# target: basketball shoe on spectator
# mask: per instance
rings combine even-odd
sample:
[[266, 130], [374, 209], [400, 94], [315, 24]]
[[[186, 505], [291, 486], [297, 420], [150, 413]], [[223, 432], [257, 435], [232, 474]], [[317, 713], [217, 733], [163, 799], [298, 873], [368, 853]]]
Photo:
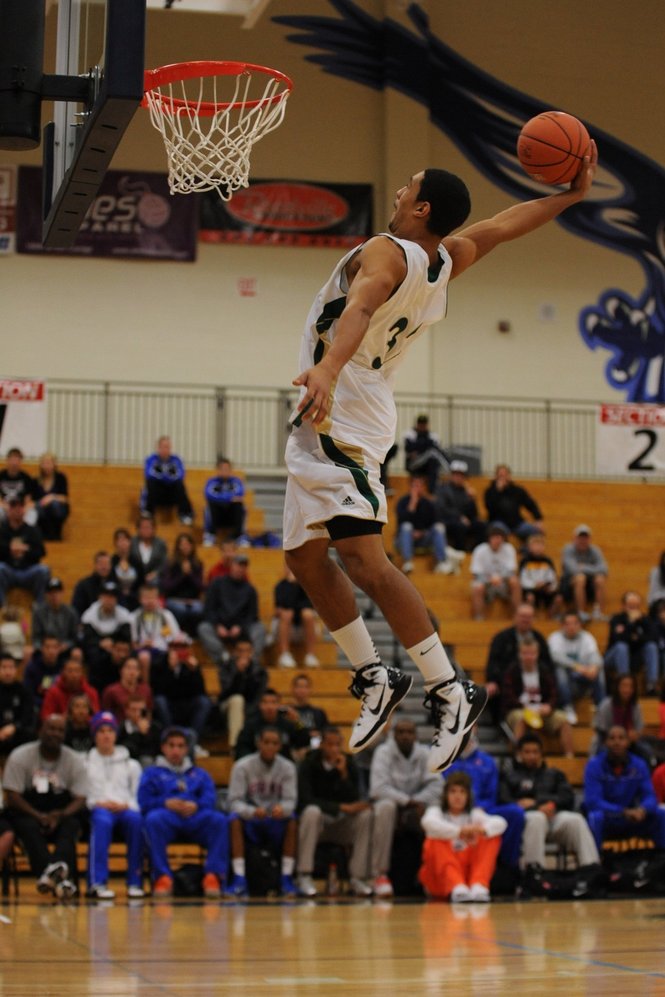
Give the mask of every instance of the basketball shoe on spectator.
[[214, 899], [221, 898], [222, 892], [220, 881], [218, 876], [213, 873], [209, 872], [204, 875], [202, 883], [204, 896], [208, 899]]
[[171, 897], [173, 893], [173, 881], [171, 877], [166, 875], [162, 875], [154, 882], [152, 893], [154, 898], [164, 898]]

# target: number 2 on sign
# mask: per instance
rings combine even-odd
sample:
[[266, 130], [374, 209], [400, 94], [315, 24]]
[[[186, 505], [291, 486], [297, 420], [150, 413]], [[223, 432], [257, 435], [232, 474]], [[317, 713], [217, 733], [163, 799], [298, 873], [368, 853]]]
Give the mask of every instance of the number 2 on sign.
[[652, 429], [645, 428], [633, 431], [635, 438], [644, 436], [646, 444], [636, 457], [627, 465], [628, 470], [635, 471], [652, 471], [656, 470], [656, 465], [650, 462], [645, 462], [645, 460], [658, 443], [658, 433]]

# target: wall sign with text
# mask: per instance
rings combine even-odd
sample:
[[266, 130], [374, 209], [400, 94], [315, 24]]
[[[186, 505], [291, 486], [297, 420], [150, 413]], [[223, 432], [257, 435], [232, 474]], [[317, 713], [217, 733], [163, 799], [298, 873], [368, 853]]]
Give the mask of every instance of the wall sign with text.
[[606, 404], [599, 406], [596, 441], [596, 469], [599, 474], [636, 476], [665, 475], [665, 406], [650, 404]]

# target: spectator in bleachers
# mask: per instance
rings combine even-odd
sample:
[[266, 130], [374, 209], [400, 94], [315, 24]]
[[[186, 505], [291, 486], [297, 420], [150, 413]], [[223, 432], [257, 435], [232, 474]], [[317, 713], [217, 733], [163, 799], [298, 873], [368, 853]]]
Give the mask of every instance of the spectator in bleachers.
[[501, 683], [501, 707], [503, 716], [517, 741], [527, 732], [527, 728], [544, 729], [545, 733], [558, 735], [565, 757], [574, 757], [572, 728], [563, 711], [557, 708], [556, 686], [552, 669], [539, 660], [539, 645], [532, 636], [519, 643], [516, 662], [504, 673]]
[[487, 541], [480, 543], [473, 551], [470, 568], [472, 576], [471, 595], [472, 616], [476, 620], [485, 619], [485, 606], [496, 598], [510, 603], [515, 609], [521, 600], [521, 590], [517, 573], [517, 560], [515, 548], [507, 541], [507, 528], [500, 522], [491, 522], [487, 530]]
[[157, 584], [159, 576], [168, 561], [168, 551], [165, 541], [156, 535], [154, 519], [151, 513], [145, 511], [140, 513], [136, 533], [130, 542], [130, 561], [138, 572], [142, 573], [144, 583], [150, 583]]
[[162, 728], [153, 718], [152, 713], [146, 700], [137, 695], [133, 695], [127, 703], [125, 719], [119, 726], [118, 737], [118, 743], [126, 746], [132, 758], [137, 759], [143, 768], [153, 764], [155, 759], [159, 754]]
[[521, 865], [525, 868], [534, 863], [544, 868], [546, 843], [553, 842], [574, 854], [578, 865], [582, 866], [599, 863], [599, 853], [588, 825], [583, 816], [575, 811], [575, 801], [573, 789], [564, 773], [555, 767], [546, 764], [542, 742], [536, 733], [531, 732], [521, 736], [516, 745], [515, 757], [502, 771], [500, 783], [500, 798], [503, 803], [516, 804], [523, 809], [526, 821], [522, 841]]
[[[567, 543], [562, 550], [562, 563], [560, 589], [563, 598], [567, 603], [571, 603], [583, 622], [606, 619], [604, 611], [608, 566], [601, 549], [596, 545], [591, 543], [591, 528], [585, 524], [580, 524], [574, 530], [572, 542]], [[587, 610], [587, 604], [592, 604], [591, 614]]]
[[[2, 781], [5, 805], [13, 828], [27, 853], [32, 873], [37, 877], [37, 889], [41, 893], [67, 897], [77, 893], [76, 845], [80, 834], [79, 816], [85, 807], [88, 784], [85, 762], [78, 754], [63, 744], [65, 733], [65, 717], [53, 714], [43, 722], [38, 739], [16, 748], [7, 759]], [[54, 844], [54, 850], [49, 852], [49, 843]]]
[[604, 748], [609, 731], [615, 726], [621, 726], [628, 734], [630, 750], [651, 764], [653, 753], [650, 745], [644, 738], [644, 719], [642, 709], [638, 700], [636, 678], [631, 674], [616, 676], [612, 693], [601, 702], [593, 716], [593, 725], [595, 732], [595, 738], [591, 745], [590, 754], [596, 754]]
[[99, 598], [103, 583], [113, 580], [111, 556], [106, 551], [100, 550], [93, 557], [93, 572], [76, 583], [73, 593], [71, 603], [80, 618], [89, 606]]
[[410, 479], [408, 493], [399, 498], [396, 505], [397, 530], [395, 538], [396, 547], [402, 558], [402, 571], [407, 574], [413, 571], [414, 565], [413, 558], [416, 550], [424, 549], [432, 553], [433, 563], [432, 571], [438, 574], [449, 574], [459, 571], [459, 564], [464, 557], [464, 553], [447, 547], [445, 526], [438, 516], [438, 511], [434, 501], [426, 493], [427, 486], [425, 477], [415, 473]]
[[7, 515], [10, 501], [15, 498], [23, 499], [23, 514], [27, 523], [34, 526], [37, 522], [37, 510], [34, 503], [37, 491], [37, 484], [34, 478], [22, 469], [23, 453], [18, 447], [13, 447], [8, 450], [6, 460], [6, 467], [0, 471], [0, 523]]
[[154, 662], [151, 671], [150, 684], [153, 690], [155, 710], [161, 724], [165, 727], [175, 725], [187, 729], [191, 747], [196, 757], [205, 757], [209, 753], [199, 744], [212, 706], [211, 700], [206, 693], [204, 678], [200, 666], [189, 645], [174, 643], [169, 649], [164, 660]]
[[61, 652], [59, 638], [46, 633], [42, 638], [41, 647], [34, 651], [25, 668], [23, 679], [23, 684], [32, 696], [37, 711], [40, 707], [47, 691], [56, 680], [62, 668], [64, 657]]
[[70, 657], [64, 664], [58, 677], [46, 692], [40, 710], [40, 718], [43, 720], [54, 713], [66, 717], [68, 704], [72, 696], [80, 694], [87, 695], [94, 713], [100, 709], [98, 693], [86, 680], [83, 666], [81, 662], [75, 658]]
[[171, 507], [176, 506], [180, 520], [184, 525], [190, 526], [193, 521], [194, 513], [185, 485], [186, 472], [182, 459], [172, 452], [172, 443], [169, 435], [163, 435], [157, 440], [156, 451], [146, 458], [144, 469], [145, 484], [140, 497], [140, 509], [153, 514], [158, 507]]
[[652, 619], [643, 612], [641, 596], [636, 591], [627, 591], [622, 598], [622, 610], [610, 618], [608, 644], [605, 654], [605, 667], [619, 676], [644, 669], [646, 686], [645, 692], [647, 696], [656, 697], [659, 691], [660, 665], [656, 631]]
[[649, 571], [649, 584], [647, 600], [650, 611], [653, 611], [656, 604], [665, 599], [665, 551], [663, 551], [660, 556], [658, 564]]
[[477, 805], [489, 814], [503, 817], [507, 825], [503, 834], [499, 856], [504, 865], [516, 873], [519, 867], [525, 819], [524, 810], [516, 803], [501, 800], [499, 791], [500, 777], [497, 761], [489, 754], [481, 750], [475, 728], [466, 747], [449, 768], [448, 772], [463, 771], [470, 777], [474, 800]]
[[428, 415], [422, 414], [417, 417], [414, 427], [407, 431], [404, 438], [405, 468], [409, 475], [419, 475], [424, 477], [427, 481], [430, 494], [435, 494], [440, 473], [445, 473], [449, 468], [448, 459], [442, 447], [438, 436], [430, 431]]
[[50, 574], [49, 568], [41, 562], [46, 553], [39, 528], [24, 522], [24, 499], [19, 495], [8, 498], [5, 519], [0, 525], [0, 605], [4, 605], [7, 591], [14, 587], [29, 590], [38, 604], [42, 600]]
[[[539, 506], [526, 489], [512, 481], [511, 468], [505, 464], [497, 464], [494, 478], [483, 494], [489, 520], [503, 523], [509, 532], [522, 540], [535, 533], [542, 532], [543, 517]], [[522, 517], [522, 509], [526, 509], [534, 519], [532, 523]]]
[[[139, 594], [140, 606], [130, 616], [131, 637], [133, 648], [139, 656], [149, 657], [152, 664], [163, 662], [171, 645], [177, 640], [181, 640], [187, 635], [183, 635], [177, 620], [171, 612], [160, 605], [158, 585], [154, 582], [145, 582], [141, 587]], [[185, 643], [192, 643], [188, 637]]]
[[86, 755], [94, 745], [94, 740], [90, 728], [90, 722], [92, 718], [93, 710], [88, 696], [83, 693], [79, 693], [72, 696], [69, 700], [66, 717], [65, 744], [77, 752]]
[[420, 822], [428, 806], [435, 804], [440, 799], [441, 781], [439, 774], [430, 772], [427, 765], [428, 749], [418, 742], [415, 724], [409, 720], [400, 718], [394, 723], [392, 735], [376, 748], [371, 759], [369, 790], [369, 797], [373, 805], [373, 827], [370, 866], [373, 894], [378, 897], [393, 896], [393, 886], [389, 876], [394, 835], [414, 837], [421, 841], [423, 837]]
[[265, 645], [266, 635], [265, 628], [259, 617], [258, 592], [247, 578], [249, 559], [244, 553], [234, 555], [229, 574], [215, 578], [206, 591], [204, 606], [204, 619], [199, 626], [198, 635], [211, 658], [218, 666], [229, 654], [228, 644], [232, 644], [242, 632], [250, 636], [256, 657], [261, 654]]
[[517, 606], [513, 620], [513, 625], [496, 633], [492, 639], [489, 649], [486, 667], [486, 686], [490, 700], [490, 707], [494, 706], [493, 715], [496, 722], [498, 712], [499, 696], [502, 679], [505, 673], [517, 660], [519, 646], [525, 639], [535, 639], [539, 649], [539, 662], [549, 668], [553, 668], [547, 641], [543, 634], [533, 626], [535, 615], [534, 607], [527, 603], [522, 603]]
[[175, 617], [182, 631], [195, 636], [197, 627], [203, 616], [203, 565], [197, 555], [195, 542], [189, 533], [180, 533], [175, 540], [172, 557], [165, 566], [160, 576], [160, 589], [165, 599], [165, 606]]
[[47, 452], [42, 455], [39, 461], [35, 493], [35, 503], [37, 511], [37, 523], [46, 541], [60, 541], [62, 537], [62, 528], [70, 512], [68, 489], [68, 481], [66, 475], [57, 468], [57, 462], [54, 455]]
[[597, 707], [606, 695], [603, 661], [595, 637], [583, 628], [579, 615], [575, 612], [566, 612], [560, 629], [551, 633], [548, 638], [548, 647], [555, 670], [559, 703], [570, 723], [577, 724], [577, 718], [573, 703], [589, 691], [594, 703]]
[[428, 896], [447, 899], [453, 902], [489, 902], [491, 898], [489, 889], [501, 844], [501, 837], [506, 827], [505, 819], [496, 815], [491, 816], [474, 804], [470, 778], [465, 772], [458, 771], [447, 775], [440, 804], [429, 806], [421, 820], [426, 837], [423, 849], [423, 863], [418, 876]]
[[361, 783], [358, 768], [353, 758], [342, 751], [342, 735], [337, 727], [329, 727], [324, 730], [320, 747], [309, 751], [298, 768], [298, 802], [299, 822], [298, 831], [297, 884], [299, 893], [306, 897], [314, 897], [317, 891], [312, 878], [316, 846], [323, 841], [351, 847], [349, 865], [351, 893], [360, 897], [370, 897], [373, 891], [367, 880], [369, 874], [372, 827], [372, 808], [369, 802], [361, 798]]
[[298, 715], [300, 723], [307, 731], [309, 735], [309, 747], [319, 747], [322, 730], [330, 724], [326, 713], [322, 708], [315, 706], [310, 702], [312, 691], [312, 682], [309, 675], [302, 673], [294, 676], [291, 683], [291, 693], [293, 700], [293, 707]]
[[305, 645], [304, 666], [309, 667], [318, 667], [320, 663], [315, 651], [318, 633], [318, 617], [308, 596], [289, 568], [285, 567], [284, 576], [274, 586], [274, 599], [278, 663], [280, 667], [295, 667], [296, 662], [291, 650], [291, 644], [301, 642]]
[[9, 604], [0, 609], [0, 652], [11, 655], [18, 665], [22, 665], [32, 652], [32, 648], [27, 643], [28, 622], [21, 606]]
[[220, 558], [210, 569], [206, 578], [206, 588], [210, 585], [215, 578], [224, 576], [230, 574], [231, 566], [233, 559], [238, 552], [236, 544], [234, 540], [223, 539], [219, 544]]
[[563, 607], [563, 601], [558, 589], [558, 578], [553, 561], [545, 552], [545, 533], [535, 533], [527, 538], [526, 550], [521, 559], [519, 566], [519, 580], [522, 591], [523, 600], [538, 609], [545, 609], [550, 617], [555, 617], [560, 613]]
[[479, 518], [475, 490], [468, 482], [468, 464], [462, 460], [455, 459], [450, 463], [450, 478], [437, 487], [435, 498], [439, 516], [445, 527], [448, 540], [452, 548], [462, 551], [472, 550], [480, 543], [485, 540], [487, 524]]
[[277, 728], [268, 726], [262, 729], [257, 737], [256, 750], [235, 762], [231, 771], [228, 794], [233, 880], [230, 886], [230, 893], [238, 898], [248, 896], [245, 860], [245, 843], [258, 848], [268, 848], [281, 862], [281, 892], [283, 896], [295, 896], [296, 889], [293, 879], [297, 838], [297, 821], [295, 815], [297, 799], [297, 778], [295, 764], [281, 755], [281, 734]]
[[186, 731], [178, 727], [170, 727], [163, 731], [161, 741], [161, 754], [154, 765], [144, 769], [139, 786], [138, 799], [144, 818], [145, 832], [153, 882], [153, 898], [160, 899], [171, 897], [173, 890], [173, 875], [168, 861], [167, 846], [177, 838], [196, 843], [206, 849], [203, 882], [204, 895], [211, 899], [219, 898], [227, 875], [229, 846], [228, 818], [218, 810], [215, 785], [210, 775], [202, 768], [193, 764], [188, 756], [188, 744]]
[[45, 635], [49, 634], [58, 638], [60, 647], [60, 654], [68, 651], [76, 644], [78, 636], [79, 617], [75, 609], [64, 601], [64, 587], [62, 581], [56, 577], [51, 577], [47, 584], [43, 602], [34, 608], [32, 615], [32, 629], [31, 642], [34, 649], [40, 649]]
[[[653, 621], [655, 637], [658, 649], [661, 676], [665, 676], [665, 598], [658, 600], [653, 604], [651, 614]], [[661, 696], [665, 691], [665, 681], [661, 686]], [[665, 737], [665, 734], [660, 735]]]
[[118, 584], [118, 595], [119, 603], [131, 612], [139, 606], [138, 594], [144, 579], [143, 566], [132, 560], [130, 555], [131, 549], [131, 535], [127, 529], [119, 528], [114, 531], [113, 538], [114, 553], [111, 558], [112, 574], [113, 580]]
[[[90, 663], [88, 670], [89, 683], [94, 686], [101, 695], [105, 688], [119, 680], [120, 672], [123, 663], [131, 655], [131, 636], [125, 626], [112, 635], [109, 649], [101, 648], [98, 657]], [[145, 674], [149, 674], [149, 668], [147, 668]]]
[[267, 684], [267, 673], [254, 654], [252, 644], [248, 637], [242, 633], [232, 646], [230, 656], [219, 665], [220, 694], [219, 701], [220, 712], [226, 719], [229, 748], [233, 751], [247, 716], [257, 709], [262, 694]]
[[656, 768], [652, 774], [652, 781], [654, 789], [659, 806], [661, 809], [665, 808], [665, 762]]
[[111, 712], [119, 724], [124, 721], [129, 700], [134, 697], [138, 696], [146, 702], [151, 709], [153, 702], [152, 690], [148, 684], [141, 681], [141, 671], [137, 658], [129, 656], [121, 665], [118, 681], [107, 686], [102, 694], [101, 703], [102, 711]]
[[272, 688], [265, 688], [259, 700], [257, 709], [247, 716], [245, 723], [237, 738], [235, 749], [235, 760], [252, 753], [255, 749], [257, 738], [263, 728], [269, 726], [277, 728], [280, 732], [282, 744], [280, 753], [292, 760], [294, 749], [309, 745], [309, 734], [301, 722], [296, 710], [290, 706], [282, 706], [280, 694]]
[[584, 778], [584, 801], [588, 822], [600, 852], [605, 838], [638, 836], [653, 840], [656, 848], [665, 849], [665, 810], [659, 809], [647, 764], [639, 757], [630, 751], [630, 741], [626, 728], [615, 723], [608, 731], [604, 750], [587, 762]]
[[32, 696], [26, 687], [19, 681], [17, 663], [11, 655], [4, 652], [0, 655], [0, 758], [6, 757], [15, 747], [31, 739], [34, 735], [34, 708]]
[[245, 496], [245, 488], [242, 479], [232, 473], [232, 464], [226, 457], [219, 457], [217, 464], [217, 474], [206, 481], [204, 491], [205, 505], [204, 520], [204, 533], [203, 542], [204, 546], [214, 546], [216, 533], [221, 530], [232, 539], [236, 539], [243, 535], [246, 512], [244, 500]]
[[118, 603], [118, 587], [116, 581], [108, 580], [102, 584], [98, 599], [89, 606], [81, 617], [82, 633], [81, 643], [86, 661], [96, 667], [101, 651], [110, 652], [114, 636], [120, 632], [129, 633], [133, 615]]
[[110, 712], [100, 712], [93, 716], [90, 725], [95, 744], [87, 756], [88, 787], [87, 804], [90, 815], [90, 836], [88, 862], [88, 896], [106, 901], [115, 897], [115, 891], [109, 888], [109, 851], [113, 837], [119, 833], [127, 845], [127, 895], [130, 899], [143, 897], [143, 824], [137, 797], [141, 766], [130, 757], [127, 748], [116, 744], [118, 728], [117, 719]]

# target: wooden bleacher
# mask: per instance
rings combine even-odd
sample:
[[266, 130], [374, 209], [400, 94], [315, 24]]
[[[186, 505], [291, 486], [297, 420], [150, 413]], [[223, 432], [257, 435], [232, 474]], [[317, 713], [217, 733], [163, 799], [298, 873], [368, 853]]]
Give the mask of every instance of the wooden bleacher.
[[[662, 485], [529, 481], [524, 483], [543, 508], [548, 551], [558, 565], [561, 548], [571, 537], [575, 525], [586, 521], [593, 530], [593, 540], [602, 547], [610, 567], [607, 612], [617, 611], [621, 594], [630, 587], [646, 595], [647, 575], [665, 545]], [[93, 554], [100, 549], [111, 550], [113, 530], [122, 525], [134, 532], [143, 468], [74, 465], [61, 468], [68, 474], [73, 512], [65, 528], [63, 543], [48, 543], [47, 564], [64, 581], [67, 598], [77, 580], [91, 571]], [[482, 680], [489, 642], [497, 630], [510, 624], [510, 611], [500, 603], [492, 604], [486, 621], [473, 621], [470, 616], [468, 557], [459, 576], [432, 575], [427, 557], [417, 557], [411, 578], [440, 622], [443, 641], [454, 645], [456, 658], [472, 677]], [[357, 706], [348, 696], [348, 671], [338, 668], [336, 647], [323, 639], [316, 650], [322, 667], [310, 671], [314, 688], [313, 700], [347, 733]], [[273, 589], [283, 570], [283, 553], [278, 549], [250, 548], [250, 577], [259, 594], [261, 616], [267, 627], [271, 623]], [[580, 722], [574, 733], [577, 756], [573, 761], [550, 755], [550, 761], [567, 771], [578, 786], [591, 736], [591, 705], [582, 702], [578, 710]], [[186, 484], [197, 514], [193, 534], [200, 543], [203, 514], [203, 486], [211, 471], [189, 469]], [[211, 757], [203, 761], [219, 785], [226, 785], [231, 762], [223, 738], [210, 743]], [[274, 650], [265, 652], [270, 684], [287, 697], [294, 670], [274, 667]], [[183, 528], [174, 513], [161, 511], [157, 515], [158, 532], [170, 546]], [[247, 497], [249, 534], [264, 532], [263, 512], [255, 506], [251, 490]], [[218, 693], [218, 674], [199, 647], [209, 694]], [[657, 703], [653, 700], [641, 700], [650, 733], [655, 731]], [[217, 549], [199, 547], [198, 552], [207, 570], [218, 559]], [[589, 626], [603, 650], [606, 644], [607, 624], [595, 622]], [[395, 495], [389, 501], [391, 513], [397, 498], [407, 490], [406, 478], [392, 478]], [[546, 635], [558, 625], [540, 614], [536, 624]], [[386, 548], [393, 553], [394, 523], [393, 517], [384, 533]], [[488, 479], [474, 479], [480, 510]]]

